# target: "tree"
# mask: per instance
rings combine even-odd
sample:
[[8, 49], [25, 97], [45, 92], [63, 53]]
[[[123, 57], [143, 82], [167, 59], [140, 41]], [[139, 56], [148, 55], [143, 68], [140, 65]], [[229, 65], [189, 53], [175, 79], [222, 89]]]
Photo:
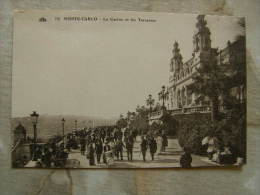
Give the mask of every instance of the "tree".
[[240, 28], [241, 33], [240, 34], [236, 36], [235, 40], [245, 39], [245, 18], [239, 18], [237, 23]]
[[127, 117], [126, 117], [128, 122], [130, 122], [135, 116], [136, 114], [137, 113], [133, 112], [128, 111], [127, 113]]
[[[229, 76], [228, 87], [231, 88], [235, 87], [240, 89], [239, 95], [241, 95], [242, 94], [246, 87], [246, 48], [245, 27], [245, 19], [243, 18], [239, 18], [238, 23], [238, 27], [240, 27], [240, 31], [241, 33], [235, 37], [235, 41], [233, 42], [231, 47], [231, 45], [229, 41], [228, 43], [229, 51], [231, 55], [229, 60], [227, 64], [226, 63], [227, 72], [229, 72]], [[237, 98], [231, 96], [228, 90], [227, 89], [224, 100], [224, 104], [228, 109], [232, 109], [240, 104], [241, 104], [241, 96], [237, 99]]]
[[158, 131], [162, 129], [162, 125], [156, 122], [153, 122], [151, 126], [151, 130], [154, 131]]
[[207, 97], [209, 98], [211, 106], [211, 118], [212, 122], [215, 122], [218, 118], [218, 116], [219, 96], [223, 94], [227, 89], [228, 78], [226, 74], [225, 73], [223, 66], [219, 66], [217, 63], [216, 53], [212, 51], [211, 51], [208, 57], [207, 58], [207, 63], [202, 63], [200, 67], [198, 68], [197, 69], [197, 73], [193, 76], [194, 82], [192, 86], [192, 91], [198, 94], [200, 94], [199, 100], [201, 100]]
[[175, 119], [170, 113], [166, 112], [161, 118], [160, 120], [163, 122], [162, 128], [167, 131], [167, 134], [175, 135], [177, 130], [178, 123], [176, 119], [175, 121]]
[[129, 112], [129, 114], [131, 113], [130, 127], [131, 128], [139, 131], [140, 132], [146, 132], [148, 130], [149, 126], [148, 117], [149, 109], [148, 109], [144, 106], [137, 106], [136, 111], [137, 112]]
[[154, 111], [159, 111], [163, 108], [162, 107], [158, 101], [153, 110]]
[[[241, 30], [242, 33], [240, 35], [236, 36], [235, 43], [236, 44], [234, 48], [233, 46], [233, 51], [232, 53], [233, 57], [230, 63], [230, 65], [233, 71], [232, 78], [232, 82], [234, 86], [239, 86], [245, 89], [246, 87], [246, 46], [245, 27], [245, 18], [240, 18], [238, 21], [238, 25], [240, 26]], [[241, 103], [240, 99], [241, 100], [239, 96], [239, 100]]]
[[120, 128], [125, 128], [127, 125], [127, 121], [124, 117], [123, 114], [120, 114], [119, 120], [116, 122], [116, 125]]

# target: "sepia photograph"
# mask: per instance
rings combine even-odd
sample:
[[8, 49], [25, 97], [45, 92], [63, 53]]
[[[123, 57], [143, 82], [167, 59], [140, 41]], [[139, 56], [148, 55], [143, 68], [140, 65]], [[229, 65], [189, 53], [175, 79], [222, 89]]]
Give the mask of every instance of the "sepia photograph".
[[246, 147], [246, 102], [247, 98], [246, 87], [246, 29], [245, 18], [230, 16], [142, 12], [110, 11], [16, 11], [14, 17], [12, 83], [11, 154], [13, 168], [166, 168], [221, 167], [239, 167], [247, 162]]

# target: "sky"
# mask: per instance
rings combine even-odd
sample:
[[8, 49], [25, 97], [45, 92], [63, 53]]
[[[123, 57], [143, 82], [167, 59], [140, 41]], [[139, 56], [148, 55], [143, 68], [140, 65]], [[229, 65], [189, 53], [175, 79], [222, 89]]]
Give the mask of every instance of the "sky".
[[[34, 11], [15, 14], [14, 26], [12, 92], [12, 117], [27, 116], [35, 109], [39, 114], [60, 115], [74, 115], [91, 116], [107, 118], [118, 117], [121, 113], [125, 114], [128, 110], [134, 111], [137, 105], [145, 105], [145, 100], [151, 93], [157, 103], [157, 97], [162, 85], [168, 85], [170, 60], [174, 41], [178, 41], [184, 62], [190, 58], [192, 53], [192, 37], [195, 31], [196, 15], [180, 14], [147, 13], [129, 12], [64, 12], [58, 11], [38, 12]], [[211, 32], [212, 47], [225, 48], [228, 40], [233, 41], [235, 36], [242, 33], [235, 17], [205, 16]], [[102, 21], [103, 17], [110, 18], [144, 18], [155, 19], [155, 22], [120, 22]], [[99, 17], [99, 21], [63, 21], [64, 16], [70, 16]], [[41, 23], [37, 20], [43, 16], [47, 18], [47, 22]], [[61, 17], [58, 22], [55, 17]]]

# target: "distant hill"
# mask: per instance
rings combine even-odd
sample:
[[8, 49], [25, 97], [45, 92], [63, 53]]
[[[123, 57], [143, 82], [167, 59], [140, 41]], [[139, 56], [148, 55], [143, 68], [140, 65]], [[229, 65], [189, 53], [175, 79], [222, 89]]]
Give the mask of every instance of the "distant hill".
[[[63, 117], [66, 120], [65, 125], [65, 133], [72, 132], [75, 128], [75, 120], [77, 120], [77, 127], [80, 128], [96, 126], [110, 125], [114, 125], [116, 121], [116, 119], [106, 119], [95, 117], [78, 116], [68, 115], [43, 115], [39, 117], [37, 125], [37, 130], [38, 138], [47, 138], [53, 136], [53, 135], [62, 134], [62, 125], [61, 121]], [[32, 138], [33, 134], [33, 128], [31, 120], [32, 119], [28, 116], [29, 117], [20, 117], [12, 118], [11, 123], [12, 131], [14, 130], [17, 125], [18, 125], [20, 121], [24, 127], [25, 127], [27, 131], [27, 135], [31, 136]]]

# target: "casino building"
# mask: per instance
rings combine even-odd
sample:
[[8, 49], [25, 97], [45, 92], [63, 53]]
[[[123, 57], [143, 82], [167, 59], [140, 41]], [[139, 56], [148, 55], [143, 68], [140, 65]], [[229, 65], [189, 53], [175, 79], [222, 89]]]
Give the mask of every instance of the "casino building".
[[[206, 64], [215, 57], [219, 66], [226, 65], [233, 67], [231, 64], [238, 63], [245, 63], [246, 56], [245, 55], [245, 42], [242, 40], [237, 40], [232, 43], [228, 40], [226, 48], [220, 50], [211, 47], [210, 30], [207, 26], [207, 23], [204, 15], [200, 15], [197, 17], [196, 30], [193, 36], [193, 52], [190, 59], [188, 61], [184, 62], [180, 51], [178, 42], [173, 43], [172, 57], [170, 60], [170, 73], [168, 90], [169, 94], [168, 110], [172, 115], [181, 114], [187, 114], [196, 112], [203, 113], [208, 113], [211, 109], [209, 99], [205, 98], [200, 100], [200, 94], [193, 93], [191, 89], [192, 85], [194, 82], [193, 78], [197, 71], [196, 68], [197, 68]], [[246, 87], [245, 82], [239, 86], [234, 86], [230, 89], [230, 93], [242, 102], [244, 102], [246, 97]], [[161, 117], [164, 111], [163, 110], [152, 113], [150, 117], [150, 123], [151, 123]], [[221, 97], [219, 97], [220, 102], [220, 106], [219, 110], [222, 111], [225, 109], [221, 104]], [[232, 71], [230, 67], [230, 70], [227, 70], [227, 74]]]

